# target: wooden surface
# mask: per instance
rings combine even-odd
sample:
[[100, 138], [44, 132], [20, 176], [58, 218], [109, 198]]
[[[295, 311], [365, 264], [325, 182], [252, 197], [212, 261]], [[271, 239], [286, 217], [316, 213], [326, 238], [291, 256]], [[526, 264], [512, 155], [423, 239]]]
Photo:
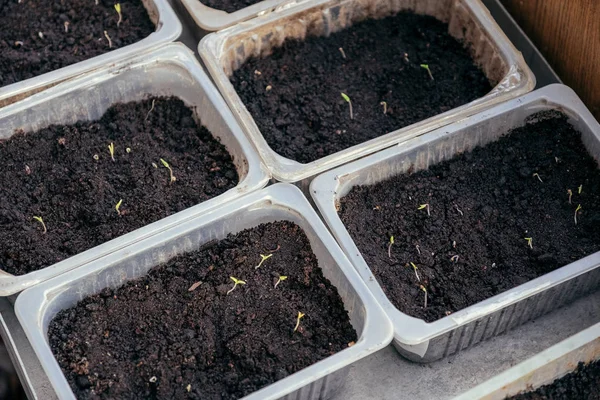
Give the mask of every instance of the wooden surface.
[[503, 4], [547, 59], [566, 85], [571, 86], [578, 94], [592, 111], [598, 120], [600, 120], [600, 0], [502, 0]]

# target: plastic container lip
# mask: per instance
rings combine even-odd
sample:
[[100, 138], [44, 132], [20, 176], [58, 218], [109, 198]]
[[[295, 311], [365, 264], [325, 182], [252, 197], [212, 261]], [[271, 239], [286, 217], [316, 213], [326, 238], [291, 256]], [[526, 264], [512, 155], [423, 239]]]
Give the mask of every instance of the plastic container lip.
[[[504, 131], [511, 129], [513, 123], [508, 115], [516, 110], [522, 110], [528, 115], [544, 110], [555, 109], [565, 113], [587, 130], [588, 144], [594, 146], [594, 153], [600, 154], [600, 125], [573, 91], [564, 85], [554, 84], [499, 105], [452, 125], [441, 128], [322, 174], [315, 178], [310, 185], [310, 194], [330, 230], [365, 282], [387, 313], [395, 327], [394, 344], [400, 347], [404, 345], [414, 346], [421, 356], [427, 352], [431, 340], [476, 320], [490, 315], [508, 306], [525, 300], [591, 271], [600, 266], [600, 251], [488, 299], [430, 323], [407, 315], [401, 312], [389, 301], [361, 254], [342, 222], [336, 210], [336, 202], [348, 193], [352, 187], [361, 184], [366, 180], [380, 181], [391, 175], [403, 173], [406, 167], [416, 162], [407, 156], [421, 149], [428, 149], [428, 155], [420, 154], [420, 160], [429, 162], [429, 154], [454, 154], [464, 147], [464, 143], [455, 138], [458, 134], [472, 130], [471, 134], [476, 138], [484, 134], [477, 127], [479, 123], [496, 118]], [[452, 143], [438, 147], [438, 143]]]
[[209, 32], [218, 31], [254, 18], [265, 15], [273, 11], [292, 6], [305, 0], [264, 0], [231, 13], [225, 11], [212, 8], [203, 4], [201, 0], [181, 0], [183, 5], [199, 28]]
[[166, 43], [175, 41], [182, 34], [182, 26], [168, 0], [142, 0], [151, 20], [156, 25], [156, 30], [147, 37], [135, 43], [82, 61], [32, 78], [0, 87], [0, 107], [6, 106], [67, 80], [96, 69], [113, 65], [124, 59]]
[[[206, 36], [201, 40], [198, 50], [209, 73], [242, 127], [257, 149], [262, 159], [275, 179], [284, 182], [298, 182], [340, 165], [462, 119], [530, 91], [535, 87], [535, 78], [521, 55], [514, 47], [479, 0], [458, 0], [444, 3], [452, 5], [451, 11], [467, 13], [482, 34], [476, 38], [490, 44], [495, 49], [489, 59], [490, 63], [502, 62], [506, 67], [506, 72], [490, 93], [472, 102], [362, 143], [306, 164], [281, 156], [268, 145], [255, 122], [228, 79], [228, 74], [248, 56], [268, 53], [261, 46], [279, 45], [286, 37], [302, 38], [317, 24], [328, 34], [335, 27], [332, 19], [341, 18], [345, 15], [341, 10], [350, 10], [369, 1], [351, 0], [308, 0]], [[372, 14], [377, 7], [373, 5], [368, 11], [360, 10]], [[386, 3], [377, 2], [378, 6]]]
[[[328, 257], [320, 266], [333, 283], [331, 276], [340, 281], [336, 286], [360, 338], [354, 345], [245, 397], [244, 400], [256, 400], [277, 399], [293, 393], [300, 399], [314, 399], [315, 390], [322, 394], [326, 390], [328, 377], [352, 363], [369, 355], [388, 345], [392, 339], [393, 333], [390, 321], [368, 290], [339, 247], [299, 189], [290, 184], [276, 184], [232, 201], [207, 213], [170, 228], [161, 235], [155, 235], [96, 260], [67, 274], [60, 275], [24, 291], [18, 297], [15, 304], [15, 312], [41, 364], [58, 396], [63, 399], [74, 399], [73, 394], [49, 346], [46, 335], [49, 322], [57, 312], [108, 286], [115, 287], [123, 282], [146, 274], [149, 268], [167, 260], [176, 254], [191, 251], [198, 247], [189, 244], [195, 240], [199, 244], [245, 228], [243, 221], [246, 217], [250, 226], [273, 220], [289, 219], [299, 224], [305, 231], [318, 258]], [[199, 231], [200, 240], [194, 236]], [[275, 213], [281, 217], [271, 217]], [[113, 276], [109, 271], [117, 271]]]
[[503, 400], [518, 393], [531, 391], [550, 383], [575, 370], [579, 362], [589, 363], [600, 359], [600, 322], [568, 338], [486, 381], [472, 389], [454, 398], [454, 400], [470, 400], [474, 399], [487, 400]]
[[[213, 134], [218, 136], [232, 156], [240, 177], [239, 183], [233, 188], [213, 198], [87, 250], [57, 263], [23, 275], [16, 276], [0, 270], [0, 296], [7, 296], [17, 293], [30, 286], [66, 272], [149, 236], [159, 233], [165, 229], [200, 214], [208, 212], [218, 205], [264, 187], [268, 183], [269, 177], [257, 154], [240, 129], [229, 110], [190, 50], [181, 43], [168, 44], [124, 61], [117, 65], [97, 70], [56, 86], [22, 101], [0, 109], [0, 138], [11, 137], [15, 129], [37, 130], [51, 123], [74, 123], [73, 118], [82, 119], [89, 113], [96, 113], [97, 102], [106, 101], [97, 94], [104, 87], [116, 100], [110, 100], [111, 105], [120, 101], [133, 92], [133, 78], [126, 82], [119, 80], [121, 76], [137, 77], [136, 83], [142, 85], [138, 90], [147, 94], [163, 95], [172, 93], [171, 87], [161, 87], [161, 79], [152, 79], [154, 70], [161, 72], [160, 78], [171, 75], [172, 81], [180, 80], [183, 87], [187, 79], [194, 85], [187, 85], [187, 90], [195, 90], [194, 97], [196, 113]], [[52, 104], [60, 104], [73, 93], [77, 93], [78, 108], [71, 110], [57, 106], [53, 108]], [[184, 89], [179, 87], [173, 90], [183, 93]], [[79, 118], [83, 111], [84, 117]]]

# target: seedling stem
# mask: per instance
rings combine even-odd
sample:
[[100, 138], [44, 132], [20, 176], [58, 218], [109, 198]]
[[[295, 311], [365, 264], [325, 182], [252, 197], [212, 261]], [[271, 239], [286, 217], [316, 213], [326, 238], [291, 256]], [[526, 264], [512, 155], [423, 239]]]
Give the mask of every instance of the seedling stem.
[[104, 36], [105, 36], [108, 42], [109, 48], [112, 48], [112, 41], [106, 30], [104, 32]]
[[534, 173], [533, 176], [533, 177], [537, 177], [538, 180], [543, 183], [543, 181], [538, 173]]
[[573, 194], [571, 189], [568, 189], [567, 191], [569, 198], [568, 196], [568, 200], [569, 204], [572, 204], [572, 194]]
[[246, 283], [245, 281], [241, 280], [238, 279], [232, 276], [230, 276], [230, 279], [234, 282], [234, 286], [226, 293], [226, 295], [230, 294], [238, 285], [245, 285]]
[[353, 112], [352, 103], [349, 97], [349, 96], [342, 92], [341, 95], [344, 100], [349, 104], [349, 108], [350, 118], [352, 121], [353, 117]]
[[387, 103], [385, 101], [381, 101], [380, 104], [381, 105], [383, 106], [383, 111], [384, 115], [387, 114]]
[[412, 262], [410, 262], [410, 263], [414, 270], [417, 280], [420, 282], [420, 278], [417, 271], [418, 269], [418, 267]]
[[263, 263], [265, 261], [274, 255], [272, 253], [267, 255], [260, 254], [261, 260], [257, 266], [255, 266], [255, 269], [258, 269]]
[[118, 19], [117, 24], [118, 28], [121, 22], [122, 22], [122, 18], [121, 7], [120, 3], [116, 3], [114, 6], [115, 9], [117, 13], [119, 18]]
[[170, 176], [170, 184], [171, 184], [176, 181], [176, 177], [173, 174], [173, 172], [170, 166], [164, 159], [160, 158], [160, 161], [164, 167], [165, 167], [169, 170]]
[[528, 246], [532, 249], [533, 249], [532, 241], [532, 237], [525, 237], [527, 238], [523, 238], [527, 241]]
[[390, 239], [388, 247], [388, 256], [391, 260], [391, 248], [394, 243], [394, 236], [391, 236]]
[[340, 47], [339, 50], [343, 58], [346, 59], [346, 55], [342, 47]]
[[121, 198], [116, 205], [115, 208], [119, 216], [121, 215], [120, 208], [121, 205], [123, 200]]
[[296, 332], [299, 327], [300, 323], [300, 321], [305, 315], [305, 314], [299, 311], [298, 314], [296, 324], [294, 329], [293, 332]]
[[281, 274], [278, 278], [277, 282], [275, 283], [274, 288], [277, 288], [278, 284], [283, 281], [287, 279], [289, 277], [285, 276], [281, 276]]
[[115, 161], [114, 154], [115, 146], [114, 148], [114, 143], [111, 142], [108, 146], [109, 152], [111, 156], [111, 158], [113, 162]]
[[430, 207], [428, 203], [424, 204], [423, 204], [418, 207], [418, 210], [426, 209], [427, 211], [428, 216], [430, 216]]
[[455, 255], [453, 256], [452, 256], [450, 260], [455, 263], [458, 262], [459, 258], [459, 255]]
[[422, 285], [420, 285], [420, 289], [425, 292], [424, 303], [424, 308], [427, 308], [428, 293], [426, 288]]
[[582, 209], [581, 204], [579, 204], [576, 209], [575, 211], [574, 218], [575, 225], [577, 225], [577, 216], [578, 212]]
[[581, 194], [582, 192], [583, 185], [581, 184], [578, 188], [578, 194]]
[[428, 65], [429, 64], [420, 64], [420, 67], [426, 70], [427, 70], [428, 73], [431, 80], [434, 80], [434, 78]]
[[45, 224], [41, 216], [33, 216], [33, 219], [37, 221], [42, 225], [43, 229], [43, 234], [45, 234], [47, 233], [47, 229]]

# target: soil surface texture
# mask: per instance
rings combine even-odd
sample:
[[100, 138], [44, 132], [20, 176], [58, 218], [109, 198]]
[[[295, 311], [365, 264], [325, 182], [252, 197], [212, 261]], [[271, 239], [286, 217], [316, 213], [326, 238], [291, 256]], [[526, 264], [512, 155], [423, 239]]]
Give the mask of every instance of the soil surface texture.
[[[73, 308], [61, 311], [50, 324], [49, 333], [50, 344], [78, 399], [235, 399], [240, 398], [346, 348], [358, 339], [337, 290], [323, 275], [306, 235], [296, 224], [280, 221], [248, 229], [219, 241], [210, 242], [199, 250], [173, 259], [151, 270], [147, 276], [127, 283], [121, 288], [101, 292], [82, 301]], [[299, 311], [305, 314], [294, 333]], [[231, 277], [246, 282], [235, 287]], [[259, 266], [262, 254], [269, 257]], [[280, 276], [288, 277], [277, 284]]]
[[[340, 217], [391, 302], [404, 313], [431, 322], [519, 285], [600, 250], [600, 171], [597, 163], [586, 151], [577, 132], [562, 115], [554, 112], [534, 115], [525, 126], [515, 129], [495, 142], [418, 172], [400, 175], [375, 185], [356, 187], [340, 201]], [[428, 301], [425, 309], [425, 294], [420, 285], [426, 289]], [[390, 236], [394, 236], [394, 243], [390, 246]], [[570, 203], [568, 189], [572, 194]]]
[[[307, 163], [446, 111], [481, 97], [491, 90], [491, 85], [480, 69], [474, 64], [466, 48], [447, 33], [448, 26], [431, 17], [406, 13], [379, 20], [367, 20], [327, 37], [310, 37], [303, 41], [290, 40], [264, 59], [251, 59], [232, 75], [231, 81], [270, 146], [279, 154], [302, 163]], [[341, 96], [342, 92], [349, 97], [349, 103]], [[428, 66], [433, 79], [422, 65]], [[352, 120], [350, 114], [350, 102], [352, 109]]]
[[533, 392], [524, 393], [510, 398], [512, 400], [600, 400], [600, 360], [587, 365], [580, 363], [575, 371], [561, 378], [556, 380], [551, 384], [543, 386]]
[[[177, 98], [153, 98], [139, 102], [114, 105], [99, 120], [82, 122], [67, 126], [55, 125], [35, 132], [14, 134], [11, 138], [0, 142], [0, 157], [3, 166], [0, 172], [0, 269], [19, 275], [45, 267], [223, 193], [237, 184], [238, 175], [229, 153], [209, 132], [194, 121], [192, 111]], [[176, 180], [171, 183], [169, 168], [164, 167], [161, 158], [169, 165]], [[111, 142], [114, 146], [114, 162], [109, 149]]]
[[263, 1], [264, 0], [203, 0], [200, 2], [207, 6], [215, 9], [224, 11], [228, 13], [232, 13], [234, 12]]
[[119, 24], [119, 19], [114, 0], [63, 0], [59, 1], [37, 0], [0, 0], [0, 87], [40, 75], [93, 57], [130, 44], [140, 41], [156, 30], [141, 0], [120, 0], [122, 20]]

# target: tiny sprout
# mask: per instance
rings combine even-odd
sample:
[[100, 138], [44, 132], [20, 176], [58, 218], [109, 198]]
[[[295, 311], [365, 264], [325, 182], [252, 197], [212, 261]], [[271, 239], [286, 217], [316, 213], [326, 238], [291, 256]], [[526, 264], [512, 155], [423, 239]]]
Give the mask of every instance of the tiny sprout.
[[391, 236], [389, 241], [388, 250], [388, 256], [391, 260], [391, 248], [394, 243], [394, 236]]
[[380, 104], [381, 105], [383, 106], [383, 113], [384, 115], [387, 114], [387, 103], [385, 101], [381, 101]]
[[528, 246], [532, 249], [533, 249], [532, 241], [532, 237], [525, 237], [527, 238], [523, 238], [527, 241]]
[[186, 391], [189, 392], [191, 392], [191, 384], [188, 384], [186, 387]]
[[131, 151], [131, 148], [127, 147], [126, 150], [127, 153], [131, 153], [132, 149]]
[[117, 26], [119, 26], [122, 21], [121, 5], [120, 3], [116, 3], [114, 6], [115, 9], [119, 17], [117, 22]]
[[456, 262], [454, 263], [458, 262], [459, 258], [459, 255], [456, 255], [452, 256], [450, 260], [452, 261], [450, 262]]
[[298, 312], [298, 314], [296, 324], [294, 329], [293, 332], [296, 332], [299, 327], [300, 323], [300, 321], [305, 315], [304, 313], [300, 312]]
[[267, 91], [273, 90], [272, 89], [272, 85], [267, 85], [265, 89]]
[[108, 42], [109, 48], [112, 48], [112, 41], [109, 35], [108, 36], [108, 32], [106, 30], [102, 33], [104, 33], [104, 35]]
[[120, 208], [122, 204], [122, 200], [121, 198], [115, 206], [115, 208], [119, 216], [121, 215]]
[[535, 173], [531, 176], [536, 177], [537, 177], [538, 180], [543, 183], [543, 181], [538, 173]]
[[115, 151], [114, 143], [111, 142], [109, 146], [108, 147], [111, 157], [111, 158], [113, 162], [115, 161], [114, 156], [114, 149]]
[[343, 58], [346, 59], [346, 55], [342, 47], [340, 47], [339, 50]]
[[165, 167], [169, 170], [170, 176], [170, 184], [176, 181], [176, 177], [173, 174], [173, 172], [170, 166], [164, 159], [160, 158], [160, 161], [164, 167]]
[[152, 162], [151, 164], [155, 169], [159, 167], [158, 166], [156, 163]]
[[68, 33], [68, 28], [70, 24], [68, 21], [65, 21], [64, 24], [65, 33]]
[[277, 288], [278, 284], [283, 281], [287, 279], [289, 277], [285, 276], [281, 276], [281, 274], [278, 278], [277, 282], [275, 283], [274, 288]]
[[425, 293], [424, 302], [424, 308], [427, 308], [428, 293], [426, 288], [422, 285], [420, 285], [420, 289]]
[[567, 191], [569, 198], [568, 196], [568, 200], [569, 204], [572, 204], [571, 198], [572, 200], [572, 194], [573, 194], [571, 189], [568, 189]]
[[577, 225], [577, 216], [578, 212], [582, 209], [581, 204], [578, 204], [578, 205], [575, 211], [574, 218], [575, 225]]
[[424, 204], [423, 204], [418, 207], [418, 210], [426, 209], [427, 211], [428, 216], [430, 216], [430, 208], [428, 203]]
[[99, 159], [99, 158], [98, 154], [94, 154], [93, 157], [94, 160], [98, 161]]
[[582, 192], [583, 185], [581, 184], [578, 188], [578, 194], [581, 194]]
[[431, 80], [434, 80], [434, 78], [428, 65], [429, 64], [420, 64], [420, 67], [426, 70], [428, 73]]
[[153, 99], [151, 105], [151, 107], [147, 113], [145, 119], [146, 122], [150, 114], [154, 109], [155, 105], [155, 100], [157, 99]]
[[245, 285], [246, 283], [245, 281], [241, 280], [238, 279], [232, 276], [229, 278], [234, 282], [234, 286], [226, 293], [226, 295], [230, 294], [238, 285]]
[[37, 221], [42, 225], [43, 229], [43, 234], [45, 234], [47, 233], [47, 229], [45, 224], [41, 216], [33, 216], [33, 219]]
[[416, 277], [419, 282], [421, 281], [419, 276], [418, 273], [418, 267], [412, 262], [410, 262], [410, 263], [414, 270]]
[[149, 380], [149, 382], [153, 383], [157, 382], [157, 378], [156, 376], [152, 376]]
[[257, 266], [255, 266], [255, 269], [258, 269], [263, 263], [265, 261], [271, 257], [273, 256], [273, 254], [269, 254], [265, 256], [266, 255], [260, 254], [261, 260]]
[[341, 95], [341, 96], [344, 100], [345, 101], [349, 104], [349, 108], [350, 118], [352, 121], [353, 117], [353, 112], [352, 103], [349, 97], [349, 96], [342, 92]]

